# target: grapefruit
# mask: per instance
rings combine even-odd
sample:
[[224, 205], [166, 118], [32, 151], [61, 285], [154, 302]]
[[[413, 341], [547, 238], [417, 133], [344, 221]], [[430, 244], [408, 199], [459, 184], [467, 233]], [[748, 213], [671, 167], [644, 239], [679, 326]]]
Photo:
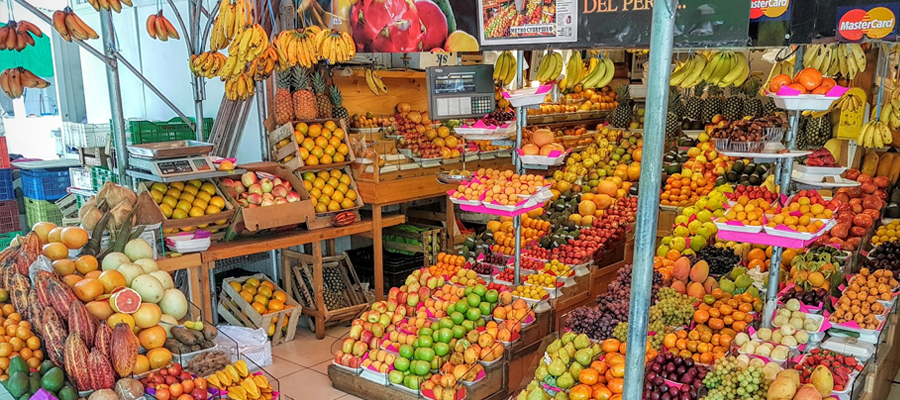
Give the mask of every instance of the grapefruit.
[[149, 371], [150, 367], [149, 359], [145, 355], [139, 354], [135, 363], [133, 370], [134, 374], [141, 374]]
[[68, 248], [72, 250], [80, 249], [87, 244], [89, 238], [87, 231], [79, 227], [68, 227], [63, 229], [60, 235], [60, 241]]
[[48, 238], [49, 232], [57, 227], [57, 225], [49, 222], [41, 222], [34, 224], [31, 230], [38, 234], [39, 237], [44, 244], [49, 243]]
[[135, 325], [135, 322], [132, 316], [128, 314], [119, 313], [115, 313], [106, 320], [109, 326], [114, 327], [120, 323], [128, 324], [130, 328], [134, 329]]
[[151, 369], [155, 369], [164, 367], [169, 364], [172, 360], [172, 355], [170, 351], [162, 347], [158, 347], [147, 352], [147, 357], [149, 360]]
[[127, 286], [131, 287], [133, 282], [136, 278], [144, 273], [143, 268], [139, 265], [127, 262], [118, 266], [117, 270], [122, 273], [125, 277]]
[[111, 294], [113, 290], [119, 287], [123, 287], [127, 284], [125, 276], [120, 272], [116, 270], [109, 270], [101, 273], [98, 279], [104, 286], [104, 293]]
[[84, 255], [75, 260], [75, 268], [78, 272], [82, 274], [86, 274], [92, 271], [98, 270], [98, 261], [94, 256], [90, 255]]
[[158, 325], [162, 315], [161, 310], [158, 305], [151, 303], [142, 303], [136, 312], [131, 315], [135, 321], [135, 325], [144, 329], [153, 327]]
[[112, 309], [108, 301], [100, 300], [96, 300], [90, 302], [86, 304], [87, 310], [99, 320], [103, 321], [107, 319], [115, 313]]
[[76, 270], [76, 266], [74, 262], [67, 258], [64, 259], [53, 261], [52, 265], [54, 269], [59, 276], [64, 276], [73, 274]]
[[[130, 314], [135, 312], [139, 309], [142, 302], [140, 294], [135, 290], [128, 288], [120, 288], [110, 296], [109, 301], [110, 306], [115, 312], [119, 313]], [[134, 326], [133, 319], [132, 320], [132, 326]], [[115, 326], [113, 323], [111, 326]]]
[[146, 349], [150, 350], [160, 348], [164, 345], [166, 338], [166, 333], [163, 327], [157, 326], [153, 326], [141, 330], [138, 337], [142, 346]]
[[139, 265], [143, 268], [145, 273], [149, 273], [160, 270], [157, 264], [153, 259], [145, 258], [147, 259], [139, 259], [133, 262]]

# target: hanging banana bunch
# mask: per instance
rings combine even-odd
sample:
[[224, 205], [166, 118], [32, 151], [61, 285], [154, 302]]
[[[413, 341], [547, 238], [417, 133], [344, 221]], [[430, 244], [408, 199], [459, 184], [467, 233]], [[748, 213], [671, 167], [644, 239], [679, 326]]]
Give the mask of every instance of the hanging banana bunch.
[[279, 61], [279, 57], [275, 49], [274, 45], [270, 43], [268, 49], [260, 56], [256, 58], [250, 63], [249, 72], [253, 74], [253, 80], [258, 81], [262, 81], [268, 79], [271, 75]]
[[685, 89], [691, 88], [704, 81], [709, 84], [725, 88], [730, 85], [741, 86], [751, 73], [746, 57], [742, 52], [720, 51], [714, 51], [707, 57], [698, 53], [693, 54], [683, 63], [677, 66], [670, 78], [670, 86], [675, 86]]
[[539, 81], [543, 84], [547, 84], [556, 81], [560, 76], [564, 62], [561, 54], [554, 51], [551, 51], [542, 57], [540, 64], [535, 76], [535, 79]]
[[214, 22], [210, 38], [210, 51], [216, 51], [226, 48], [236, 35], [242, 32], [252, 21], [253, 7], [252, 3], [246, 0], [238, 0], [232, 3], [232, 0], [220, 0], [219, 13]]
[[900, 99], [893, 99], [885, 102], [880, 112], [879, 121], [884, 123], [894, 130], [900, 129]]
[[759, 91], [759, 96], [765, 96], [771, 83], [772, 79], [776, 76], [784, 74], [790, 76], [794, 76], [794, 63], [795, 57], [791, 56], [784, 60], [775, 62], [772, 67], [766, 80]]
[[123, 5], [130, 7], [133, 7], [133, 3], [132, 0], [87, 0], [96, 11], [100, 11], [102, 9], [109, 11], [111, 10], [117, 12], [115, 13], [120, 13]]
[[517, 72], [517, 61], [516, 56], [509, 51], [503, 51], [498, 58], [494, 66], [493, 80], [502, 86], [509, 85], [516, 76]]
[[315, 36], [315, 48], [322, 59], [328, 60], [331, 64], [345, 62], [351, 59], [356, 53], [356, 45], [352, 37], [349, 33], [336, 30], [322, 30]]
[[146, 21], [146, 30], [150, 37], [161, 41], [166, 42], [170, 38], [177, 40], [181, 38], [180, 37], [177, 31], [169, 20], [163, 16], [161, 9], [157, 14], [151, 14]]
[[882, 117], [877, 120], [872, 120], [863, 125], [860, 131], [859, 137], [857, 139], [857, 144], [862, 146], [868, 149], [872, 148], [879, 149], [883, 148], [892, 143], [892, 135], [888, 126], [883, 120], [886, 118], [882, 113]]
[[24, 88], [34, 88], [41, 89], [49, 87], [50, 83], [43, 79], [38, 77], [30, 71], [22, 67], [15, 67], [3, 71], [0, 75], [0, 90], [11, 99], [15, 99], [21, 97], [24, 93]]
[[842, 111], [854, 112], [864, 105], [864, 101], [856, 94], [848, 91], [839, 99], [832, 104], [830, 110], [839, 109]]
[[65, 9], [54, 12], [52, 19], [52, 24], [54, 28], [64, 40], [71, 42], [73, 39], [83, 41], [90, 39], [98, 39], [99, 35], [91, 28], [79, 17], [74, 13], [70, 7], [66, 7]]
[[245, 100], [254, 93], [254, 87], [255, 83], [251, 76], [249, 76], [245, 73], [241, 73], [227, 80], [225, 84], [225, 92], [228, 99], [233, 101], [240, 100]]
[[200, 76], [211, 79], [217, 76], [220, 69], [226, 64], [226, 57], [224, 54], [217, 52], [205, 52], [199, 55], [192, 55], [190, 58], [190, 71], [196, 76]]
[[582, 89], [601, 88], [608, 85], [612, 80], [615, 73], [614, 63], [607, 57], [592, 57], [589, 64], [588, 71], [577, 84], [581, 85]]
[[378, 77], [374, 69], [367, 68], [365, 73], [365, 77], [367, 85], [370, 90], [374, 95], [379, 96], [388, 94], [388, 90], [386, 86], [380, 77]]
[[243, 74], [247, 65], [267, 51], [270, 45], [267, 34], [259, 24], [253, 24], [253, 25], [237, 34], [231, 42], [228, 51], [229, 54], [224, 65], [219, 75], [224, 82]]
[[35, 46], [35, 38], [42, 38], [44, 33], [34, 24], [24, 20], [18, 21], [10, 20], [5, 27], [0, 27], [0, 50], [15, 50], [20, 52], [28, 46]]
[[[277, 36], [276, 45], [279, 52], [280, 63], [283, 64], [284, 69], [299, 65], [306, 68], [310, 68], [323, 58], [317, 49], [316, 42], [317, 35], [324, 30], [317, 26], [309, 26], [311, 27], [294, 30], [283, 31]], [[285, 55], [281, 61], [281, 53]], [[354, 46], [354, 55], [355, 53], [355, 44]]]
[[816, 69], [824, 76], [835, 76], [839, 74], [843, 77], [851, 80], [855, 78], [857, 74], [866, 70], [867, 62], [865, 54], [860, 44], [850, 43], [848, 44], [824, 44], [810, 45], [806, 47], [803, 58], [803, 65], [806, 67]]

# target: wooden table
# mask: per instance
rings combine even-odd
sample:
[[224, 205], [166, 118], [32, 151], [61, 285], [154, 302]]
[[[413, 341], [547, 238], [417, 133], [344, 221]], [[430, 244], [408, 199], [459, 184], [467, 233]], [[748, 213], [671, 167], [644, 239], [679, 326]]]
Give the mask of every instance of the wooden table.
[[[371, 219], [364, 219], [351, 225], [340, 227], [327, 228], [316, 230], [293, 230], [255, 237], [245, 238], [234, 241], [217, 243], [211, 246], [207, 251], [200, 253], [201, 261], [198, 285], [194, 285], [192, 280], [192, 296], [199, 295], [204, 321], [211, 321], [214, 301], [211, 291], [210, 273], [215, 267], [215, 262], [219, 260], [307, 244], [312, 244], [312, 251], [315, 258], [314, 278], [316, 287], [321, 289], [316, 290], [317, 304], [321, 297], [323, 281], [321, 265], [322, 249], [322, 242], [332, 240], [340, 237], [372, 232], [375, 225]], [[405, 215], [393, 215], [383, 218], [379, 217], [378, 227], [393, 226], [405, 222]], [[382, 252], [376, 250], [374, 257], [375, 263], [376, 293], [383, 289], [378, 286], [382, 272], [381, 267]], [[318, 338], [324, 338], [324, 324], [316, 324], [316, 333]], [[199, 285], [198, 295], [193, 288]], [[290, 276], [283, 270], [283, 276]]]

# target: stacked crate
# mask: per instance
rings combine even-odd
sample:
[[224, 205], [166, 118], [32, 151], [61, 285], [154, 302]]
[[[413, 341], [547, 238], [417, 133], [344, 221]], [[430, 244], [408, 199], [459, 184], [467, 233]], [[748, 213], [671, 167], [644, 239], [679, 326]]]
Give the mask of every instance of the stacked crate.
[[[73, 160], [56, 160], [52, 161], [40, 161], [16, 164], [21, 168], [21, 180], [23, 192], [28, 226], [32, 226], [38, 222], [50, 222], [60, 226], [63, 222], [61, 210], [55, 202], [68, 194], [68, 189], [71, 185], [70, 167], [72, 167]], [[85, 180], [84, 171], [78, 179]]]
[[[15, 191], [13, 183], [13, 175], [8, 154], [7, 142], [5, 137], [0, 137], [0, 233], [5, 234], [20, 231], [20, 221], [18, 204], [16, 200]], [[4, 241], [0, 238], [0, 245]]]

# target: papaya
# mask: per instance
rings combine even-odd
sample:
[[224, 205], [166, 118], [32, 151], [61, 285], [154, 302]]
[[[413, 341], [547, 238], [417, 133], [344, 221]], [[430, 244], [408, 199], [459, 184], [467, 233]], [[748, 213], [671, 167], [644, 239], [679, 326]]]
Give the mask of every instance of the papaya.
[[17, 372], [23, 372], [27, 375], [30, 371], [29, 367], [24, 359], [18, 356], [14, 356], [10, 361], [8, 369], [8, 373], [10, 377]]
[[893, 157], [891, 168], [889, 174], [889, 178], [892, 184], [896, 184], [900, 175], [900, 155]]
[[897, 157], [897, 154], [893, 153], [885, 153], [880, 157], [875, 176], [889, 177], [891, 168], [893, 163], [893, 159]]
[[6, 387], [14, 398], [18, 398], [27, 393], [29, 386], [29, 380], [28, 373], [23, 371], [17, 371], [10, 374], [10, 378], [7, 383]]
[[879, 156], [875, 150], [870, 149], [863, 158], [860, 170], [861, 173], [870, 176], [874, 176], [877, 171], [878, 164], [879, 160]]

